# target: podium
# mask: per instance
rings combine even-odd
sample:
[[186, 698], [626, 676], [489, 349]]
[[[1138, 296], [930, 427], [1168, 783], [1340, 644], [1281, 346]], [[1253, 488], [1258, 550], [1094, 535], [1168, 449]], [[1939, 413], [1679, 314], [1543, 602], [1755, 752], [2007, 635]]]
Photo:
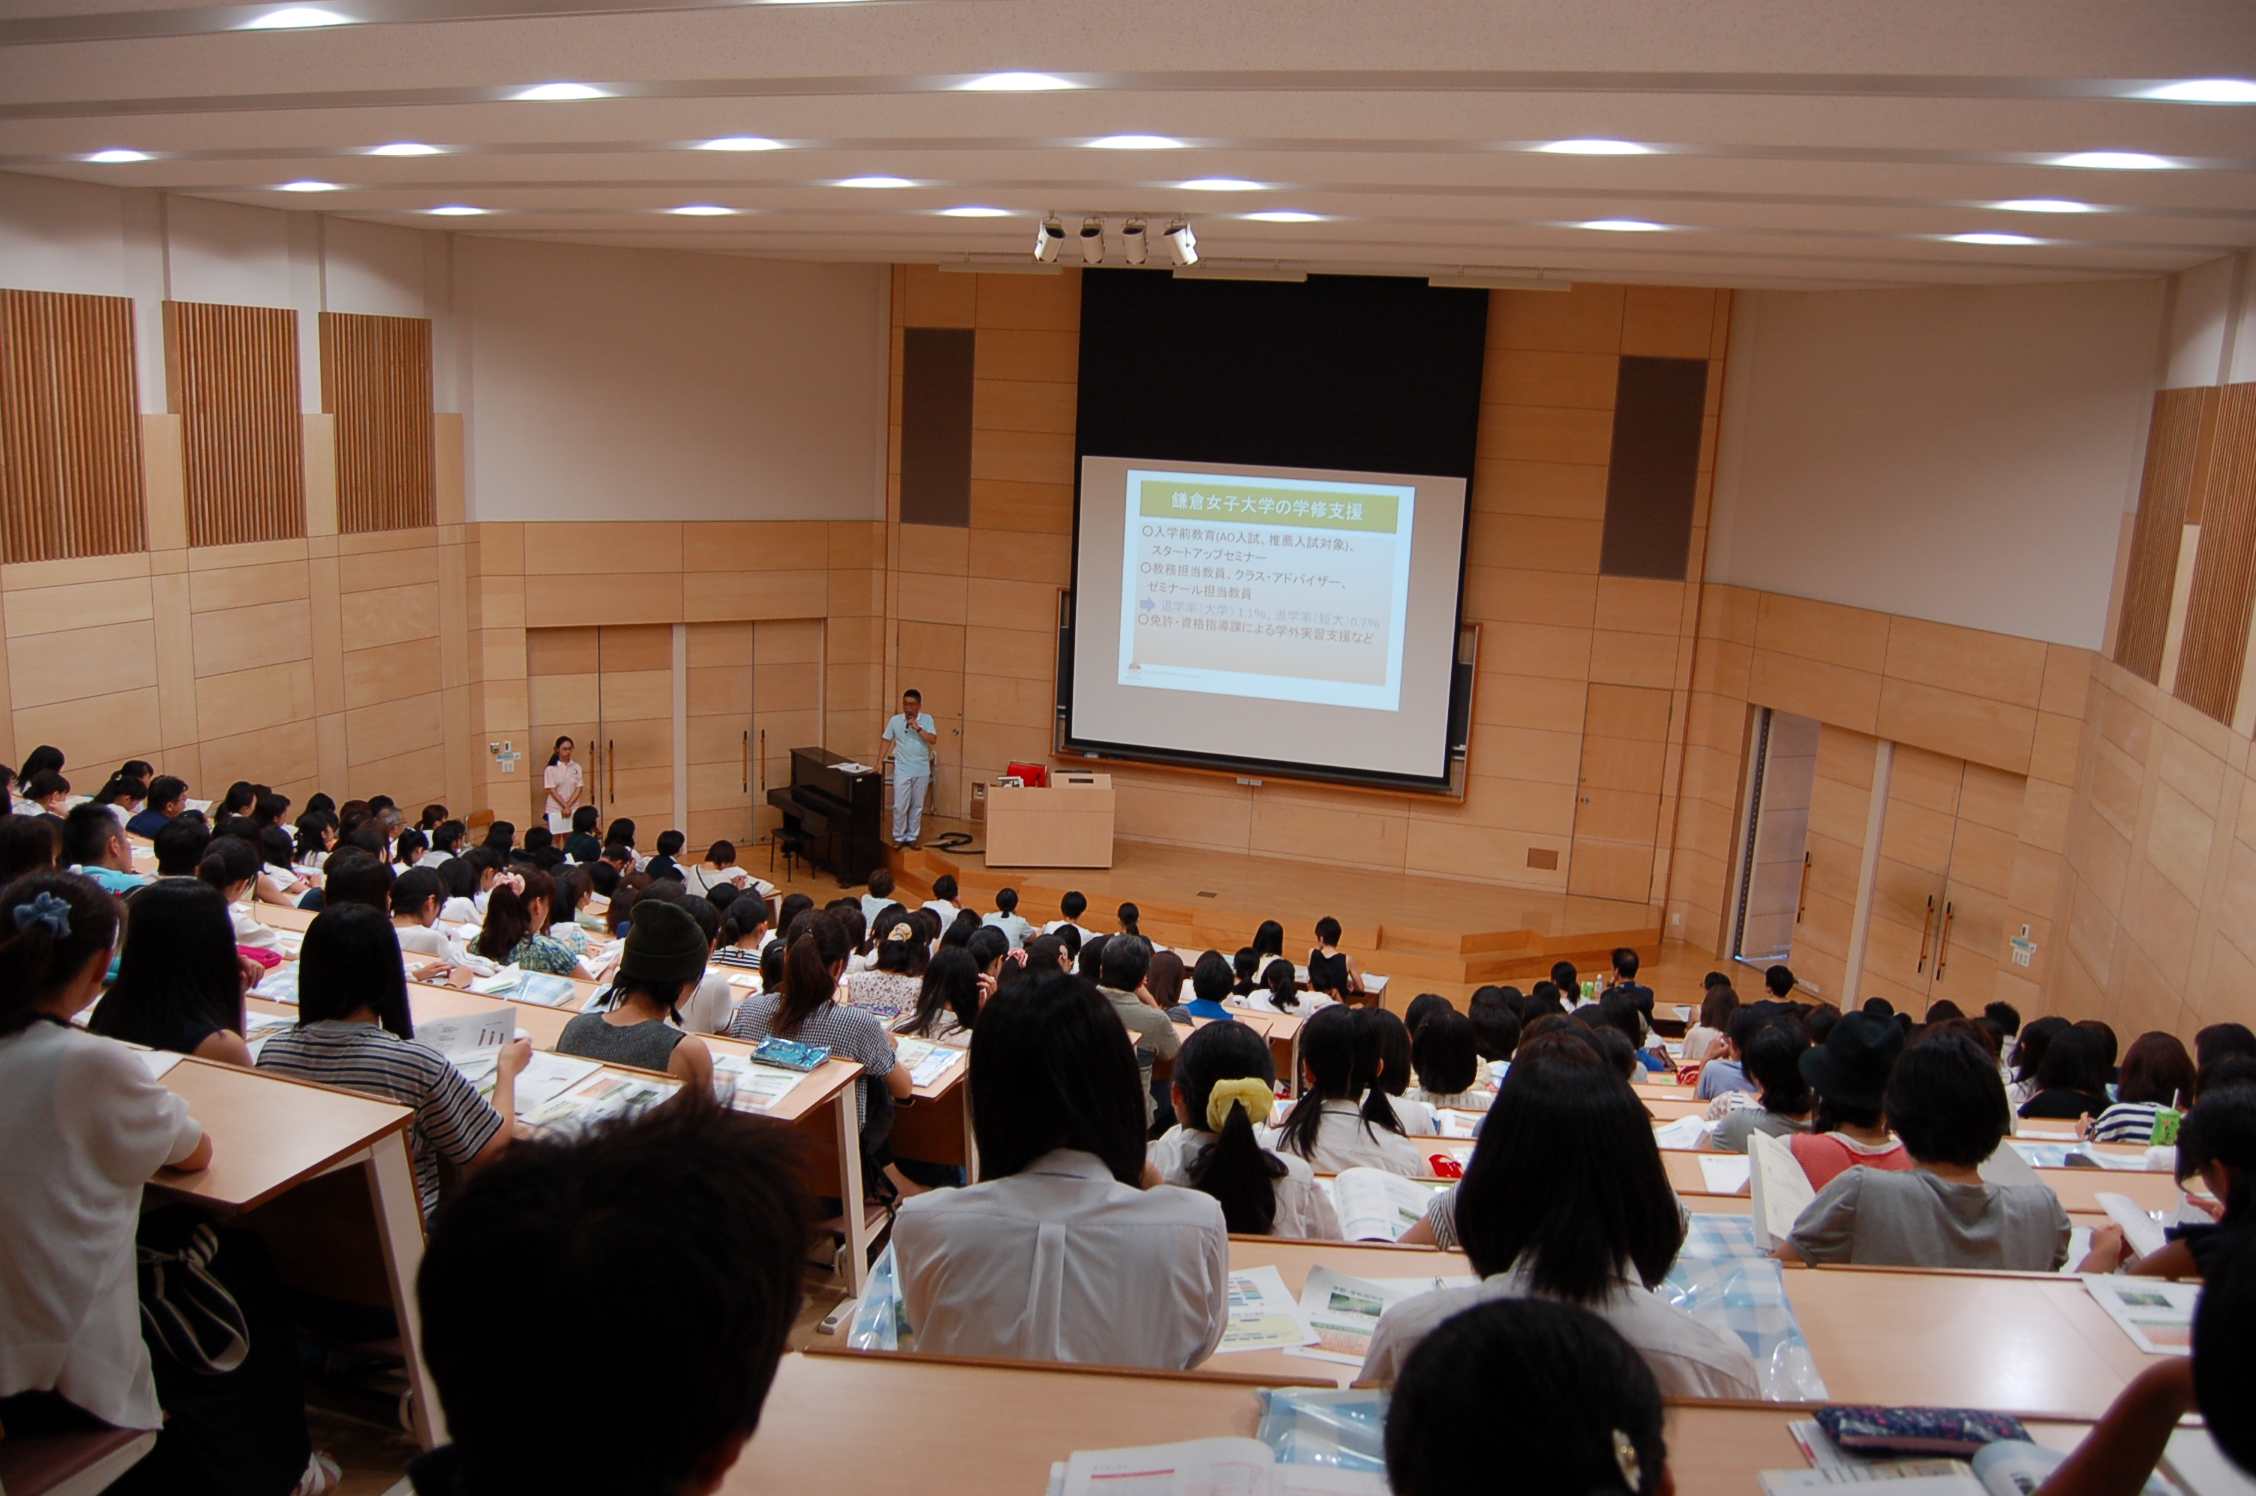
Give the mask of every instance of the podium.
[[1108, 868], [1112, 865], [1115, 794], [1108, 774], [1057, 773], [1048, 787], [988, 786], [986, 804], [986, 864], [990, 867], [1032, 867]]

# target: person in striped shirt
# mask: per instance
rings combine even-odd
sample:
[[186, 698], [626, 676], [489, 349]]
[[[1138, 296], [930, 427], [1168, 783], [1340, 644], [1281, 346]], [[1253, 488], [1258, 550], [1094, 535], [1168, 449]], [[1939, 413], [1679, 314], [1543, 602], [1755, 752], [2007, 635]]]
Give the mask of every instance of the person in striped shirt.
[[2094, 1142], [2146, 1144], [2151, 1141], [2156, 1118], [2161, 1111], [2181, 1109], [2191, 1103], [2195, 1086], [2195, 1064], [2181, 1041], [2173, 1034], [2154, 1030], [2136, 1038], [2124, 1056], [2114, 1099], [2092, 1122], [2087, 1136]]

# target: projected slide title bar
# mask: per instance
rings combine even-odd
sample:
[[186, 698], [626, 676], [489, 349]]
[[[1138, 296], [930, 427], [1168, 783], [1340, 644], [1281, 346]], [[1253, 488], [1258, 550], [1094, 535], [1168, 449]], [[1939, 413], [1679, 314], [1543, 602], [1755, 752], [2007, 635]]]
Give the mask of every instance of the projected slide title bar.
[[1146, 478], [1140, 483], [1139, 512], [1145, 518], [1187, 518], [1243, 520], [1321, 528], [1391, 534], [1398, 532], [1400, 498], [1392, 492], [1366, 492], [1344, 499], [1337, 490], [1267, 485], [1253, 487], [1235, 486], [1225, 490], [1181, 486], [1180, 480]]

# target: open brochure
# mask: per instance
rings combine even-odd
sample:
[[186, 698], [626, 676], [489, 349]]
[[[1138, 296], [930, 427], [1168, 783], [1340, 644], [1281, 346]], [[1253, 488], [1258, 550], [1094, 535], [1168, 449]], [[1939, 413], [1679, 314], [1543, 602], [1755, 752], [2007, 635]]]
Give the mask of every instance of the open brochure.
[[1277, 1269], [1272, 1264], [1254, 1268], [1233, 1270], [1228, 1277], [1228, 1323], [1216, 1354], [1253, 1350], [1297, 1348], [1315, 1343], [1317, 1336], [1302, 1316], [1299, 1305], [1288, 1292]]
[[1748, 1156], [1729, 1153], [1701, 1154], [1698, 1160], [1705, 1186], [1710, 1193], [1721, 1195], [1734, 1195], [1749, 1192], [1751, 1183], [1752, 1163]]
[[2141, 1257], [2149, 1255], [2167, 1245], [2165, 1229], [2134, 1201], [2123, 1195], [2111, 1192], [2096, 1192], [2093, 1199], [2108, 1215], [2111, 1221], [2123, 1230], [2126, 1242]]
[[968, 1051], [922, 1038], [901, 1036], [895, 1038], [897, 1062], [910, 1067], [913, 1085], [919, 1087], [930, 1086], [946, 1075], [951, 1068], [968, 1055]]
[[1303, 1353], [1362, 1365], [1383, 1311], [1395, 1304], [1445, 1287], [1471, 1287], [1476, 1280], [1469, 1275], [1450, 1277], [1430, 1276], [1380, 1279], [1354, 1278], [1318, 1264], [1310, 1269], [1299, 1302], [1302, 1315], [1316, 1335], [1316, 1350]]
[[661, 1077], [630, 1076], [606, 1070], [587, 1079], [529, 1111], [521, 1111], [521, 1119], [532, 1127], [579, 1130], [609, 1118], [634, 1114], [665, 1101], [677, 1091], [681, 1082]]
[[549, 974], [528, 972], [513, 963], [488, 976], [471, 980], [468, 990], [475, 994], [550, 1007], [564, 1007], [579, 1001], [579, 989], [569, 978]]
[[1422, 1221], [1436, 1191], [1447, 1186], [1413, 1180], [1376, 1168], [1354, 1167], [1325, 1182], [1341, 1226], [1342, 1238], [1351, 1241], [1396, 1241], [1413, 1226]]
[[299, 1000], [299, 965], [295, 962], [288, 962], [267, 973], [250, 991], [248, 995], [275, 1003], [296, 1006]]
[[1225, 1492], [1240, 1496], [1386, 1496], [1386, 1481], [1378, 1472], [1346, 1471], [1319, 1465], [1277, 1464], [1269, 1447], [1256, 1439], [1225, 1437], [1158, 1446], [1075, 1452], [1066, 1463], [1053, 1467], [1049, 1488], [1053, 1496], [1200, 1496]]
[[506, 1008], [489, 1012], [430, 1019], [415, 1025], [415, 1039], [450, 1057], [501, 1047], [517, 1036], [513, 1015]]
[[2202, 1284], [2152, 1278], [2089, 1273], [2083, 1277], [2089, 1293], [2139, 1348], [2150, 1354], [2190, 1354], [2192, 1323]]
[[1668, 1123], [1655, 1125], [1655, 1142], [1658, 1147], [1665, 1150], [1689, 1150], [1699, 1148], [1712, 1133], [1714, 1125], [1699, 1115], [1689, 1115]]
[[1756, 1245], [1766, 1253], [1773, 1250], [1790, 1235], [1795, 1221], [1817, 1194], [1786, 1141], [1755, 1131], [1748, 1134], [1752, 1215]]
[[[1950, 1459], [1859, 1459], [1840, 1457], [1838, 1463], [1820, 1463], [1803, 1470], [1761, 1472], [1760, 1479], [1765, 1496], [1780, 1496], [1866, 1482], [1887, 1482], [1888, 1496], [2031, 1496], [2067, 1456], [2064, 1452], [2017, 1439], [1989, 1443], [1965, 1461]], [[2143, 1496], [2174, 1496], [2173, 1486], [2158, 1476], [2143, 1487]]]
[[732, 1054], [714, 1054], [713, 1065], [717, 1097], [727, 1087], [726, 1101], [736, 1109], [754, 1112], [766, 1112], [807, 1078], [804, 1073], [760, 1064], [748, 1057]]

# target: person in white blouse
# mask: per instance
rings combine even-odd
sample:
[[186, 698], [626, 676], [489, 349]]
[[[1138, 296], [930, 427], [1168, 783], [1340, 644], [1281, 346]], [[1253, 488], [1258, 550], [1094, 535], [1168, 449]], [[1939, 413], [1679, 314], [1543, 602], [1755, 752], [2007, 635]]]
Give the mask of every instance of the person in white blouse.
[[1384, 1311], [1358, 1380], [1392, 1382], [1419, 1341], [1453, 1315], [1489, 1299], [1540, 1298], [1581, 1305], [1605, 1320], [1642, 1354], [1664, 1395], [1678, 1397], [1757, 1399], [1761, 1394], [1753, 1358], [1739, 1339], [1691, 1317], [1655, 1292], [1683, 1244], [1687, 1225], [1660, 1157], [1645, 1106], [1591, 1044], [1574, 1033], [1541, 1036], [1520, 1048], [1455, 1196], [1454, 1230], [1482, 1281], [1470, 1288], [1442, 1289], [1400, 1302]]
[[1114, 1009], [1085, 981], [1063, 974], [1000, 991], [981, 1009], [970, 1061], [971, 1104], [984, 1178], [968, 1188], [935, 1190], [902, 1202], [892, 1236], [907, 1314], [921, 1351], [1181, 1370], [1197, 1366], [1214, 1353], [1228, 1322], [1229, 1245], [1223, 1207], [1211, 1196], [1159, 1182], [1144, 1153], [1144, 1107], [1135, 1055]]
[[1299, 1031], [1304, 1090], [1284, 1124], [1261, 1135], [1263, 1146], [1301, 1157], [1318, 1174], [1335, 1174], [1351, 1167], [1372, 1167], [1408, 1177], [1430, 1176], [1433, 1166], [1408, 1139], [1385, 1091], [1377, 1083], [1381, 1066], [1376, 1043], [1362, 1043], [1354, 1009], [1336, 1004], [1313, 1015]]
[[553, 836], [562, 837], [570, 835], [573, 813], [582, 799], [583, 773], [581, 766], [574, 761], [575, 743], [568, 735], [555, 739], [551, 757], [543, 771], [543, 807], [547, 827]]
[[1232, 1233], [1338, 1240], [1341, 1233], [1335, 1210], [1304, 1158], [1277, 1155], [1259, 1146], [1254, 1129], [1267, 1118], [1274, 1102], [1275, 1063], [1266, 1039], [1236, 1021], [1216, 1021], [1199, 1028], [1183, 1041], [1174, 1069], [1170, 1096], [1180, 1124], [1148, 1145], [1147, 1155], [1166, 1183], [1197, 1189], [1219, 1200]]
[[438, 875], [429, 869], [411, 868], [397, 877], [390, 892], [393, 921], [401, 949], [406, 955], [432, 958], [477, 977], [492, 976], [500, 967], [464, 948], [455, 937], [437, 927], [444, 891]]
[[0, 1294], [0, 1397], [48, 1392], [113, 1427], [155, 1430], [163, 1425], [136, 1289], [136, 1238], [144, 1187], [160, 1167], [199, 1171], [212, 1163], [213, 1147], [183, 1100], [160, 1082], [128, 1046], [83, 1031], [68, 1021], [98, 996], [119, 928], [117, 902], [86, 879], [52, 872], [30, 874], [10, 887], [10, 904], [0, 907], [0, 963], [9, 973], [0, 987], [0, 1136], [10, 1140], [0, 1157], [0, 1259], [6, 1266], [7, 1291]]

